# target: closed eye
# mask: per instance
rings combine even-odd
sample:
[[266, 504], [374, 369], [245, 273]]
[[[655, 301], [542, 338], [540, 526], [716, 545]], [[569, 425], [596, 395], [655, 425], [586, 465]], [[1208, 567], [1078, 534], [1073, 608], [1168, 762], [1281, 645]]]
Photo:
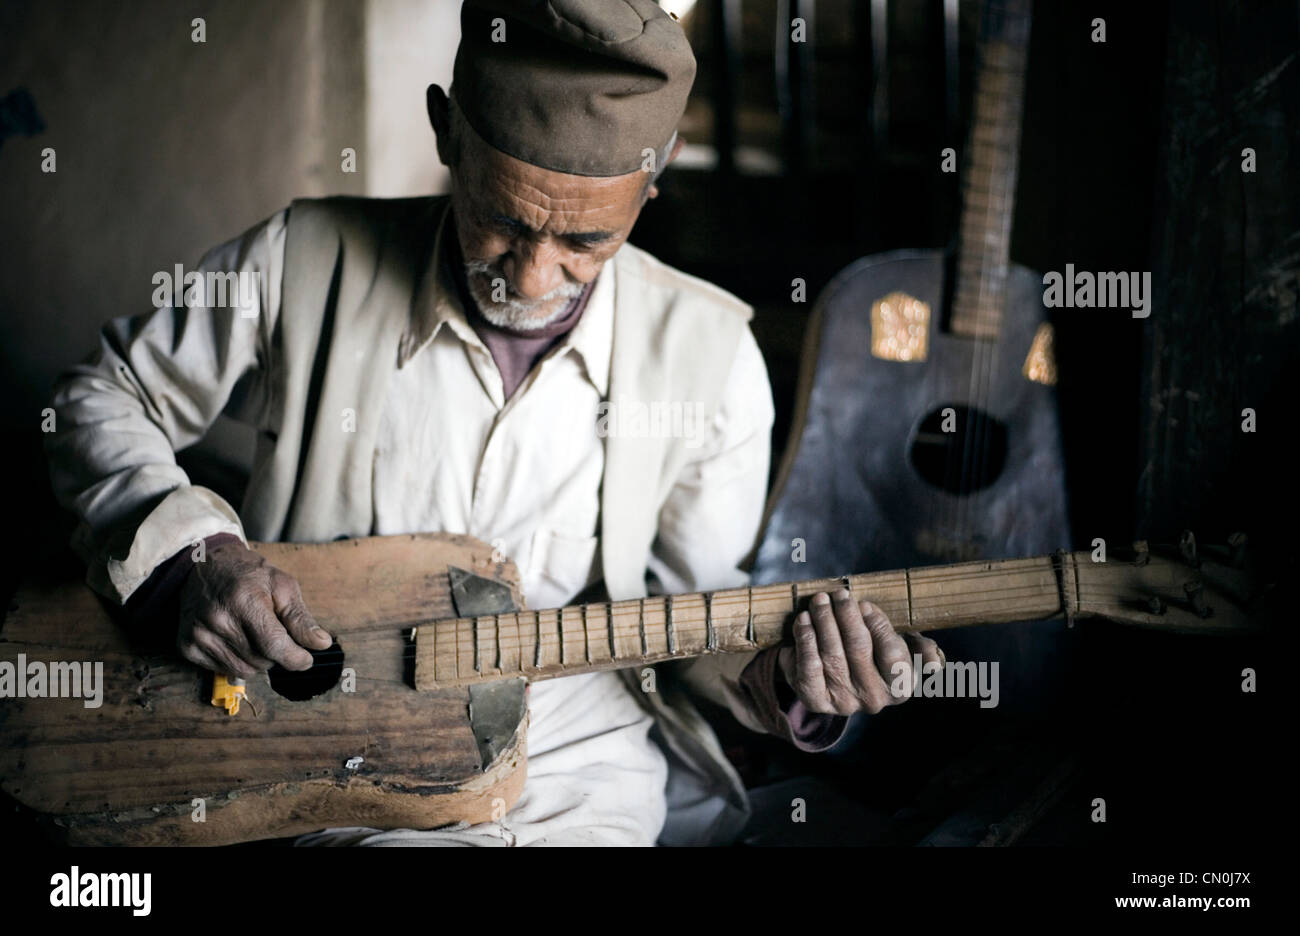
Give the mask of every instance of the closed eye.
[[[615, 232], [605, 231], [593, 231], [589, 232], [576, 232], [559, 235], [571, 248], [586, 250], [611, 240], [616, 236]], [[513, 238], [524, 237], [535, 237], [539, 234], [519, 219], [497, 214], [488, 219], [492, 226], [502, 234]]]

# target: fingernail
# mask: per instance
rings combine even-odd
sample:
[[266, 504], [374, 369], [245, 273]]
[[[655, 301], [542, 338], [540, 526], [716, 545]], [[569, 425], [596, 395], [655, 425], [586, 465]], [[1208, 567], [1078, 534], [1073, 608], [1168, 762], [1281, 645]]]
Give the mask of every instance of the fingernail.
[[841, 602], [846, 601], [851, 599], [851, 594], [847, 588], [843, 588], [835, 593], [835, 600]]
[[829, 595], [824, 592], [819, 592], [812, 597], [812, 604], [816, 606], [824, 606], [829, 604], [830, 600]]

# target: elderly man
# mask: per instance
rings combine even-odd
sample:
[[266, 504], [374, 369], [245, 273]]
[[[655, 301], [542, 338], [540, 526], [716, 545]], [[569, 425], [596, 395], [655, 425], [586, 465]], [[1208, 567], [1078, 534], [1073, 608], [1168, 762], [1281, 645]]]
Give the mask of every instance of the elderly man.
[[[294, 581], [245, 547], [247, 539], [326, 542], [343, 536], [459, 531], [492, 542], [518, 562], [531, 606], [560, 606], [600, 582], [614, 599], [744, 585], [738, 564], [753, 543], [764, 500], [772, 409], [764, 365], [747, 325], [750, 307], [716, 287], [667, 267], [625, 242], [664, 167], [683, 146], [675, 133], [696, 68], [684, 33], [652, 0], [553, 0], [549, 3], [466, 0], [451, 95], [431, 86], [427, 109], [454, 186], [450, 197], [390, 201], [351, 199], [300, 201], [205, 257], [200, 270], [261, 274], [255, 313], [196, 304], [108, 324], [96, 359], [61, 378], [54, 401], [61, 430], [47, 437], [55, 491], [82, 520], [77, 541], [88, 561], [90, 583], [140, 618], [165, 617], [186, 660], [242, 678], [273, 664], [302, 670], [329, 641]], [[654, 693], [612, 671], [559, 679], [532, 687], [528, 785], [514, 809], [498, 822], [439, 830], [330, 829], [304, 839], [312, 843], [419, 844], [641, 843], [727, 840], [745, 818], [744, 790], [682, 688], [727, 706], [743, 724], [815, 751], [834, 744], [854, 711], [875, 712], [907, 696], [889, 691], [915, 651], [937, 663], [938, 649], [924, 638], [902, 639], [879, 610], [844, 593], [818, 596], [794, 624], [792, 645], [763, 653], [694, 660]], [[178, 469], [173, 453], [201, 438], [222, 411], [256, 427], [258, 444], [247, 492], [239, 511]], [[673, 438], [625, 438], [597, 427], [601, 404], [692, 403], [707, 416], [698, 431]], [[200, 538], [208, 544], [204, 563], [187, 558]]]

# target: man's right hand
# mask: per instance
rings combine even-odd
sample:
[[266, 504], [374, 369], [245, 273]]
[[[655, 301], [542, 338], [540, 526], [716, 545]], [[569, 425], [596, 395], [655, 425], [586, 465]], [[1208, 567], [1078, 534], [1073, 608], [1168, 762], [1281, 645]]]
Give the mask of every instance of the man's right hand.
[[306, 648], [325, 649], [333, 643], [330, 634], [315, 623], [304, 602], [296, 579], [270, 565], [262, 556], [240, 543], [224, 543], [208, 551], [204, 562], [195, 562], [181, 590], [178, 647], [185, 659], [213, 671], [245, 679], [278, 663], [289, 671], [310, 669], [313, 658]]

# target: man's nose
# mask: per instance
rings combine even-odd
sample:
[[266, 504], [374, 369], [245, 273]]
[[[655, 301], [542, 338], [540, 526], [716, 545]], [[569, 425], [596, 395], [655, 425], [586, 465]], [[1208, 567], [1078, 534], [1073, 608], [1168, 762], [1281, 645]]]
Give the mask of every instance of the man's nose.
[[526, 241], [513, 247], [508, 258], [505, 271], [515, 292], [525, 300], [537, 300], [565, 284], [565, 276], [559, 252], [550, 241]]

